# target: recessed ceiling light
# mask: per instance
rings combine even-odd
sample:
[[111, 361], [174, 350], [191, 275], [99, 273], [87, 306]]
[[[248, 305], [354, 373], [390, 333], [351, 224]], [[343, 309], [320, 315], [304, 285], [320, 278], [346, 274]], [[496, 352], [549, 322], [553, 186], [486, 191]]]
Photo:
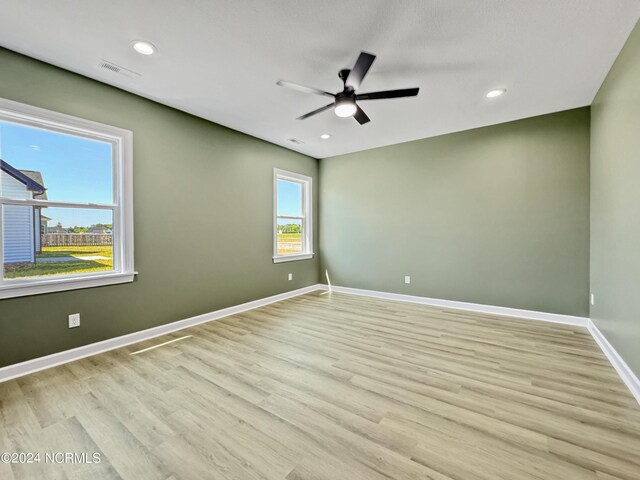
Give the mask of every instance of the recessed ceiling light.
[[331, 135], [326, 133], [321, 135], [320, 136], [321, 139], [326, 139], [324, 140], [331, 138]]
[[155, 46], [149, 42], [141, 40], [137, 40], [132, 42], [132, 46], [135, 51], [141, 54], [146, 55], [150, 55], [154, 54], [157, 50]]
[[503, 88], [501, 89], [497, 89], [489, 91], [486, 95], [487, 98], [494, 98], [503, 95], [506, 91], [507, 90]]

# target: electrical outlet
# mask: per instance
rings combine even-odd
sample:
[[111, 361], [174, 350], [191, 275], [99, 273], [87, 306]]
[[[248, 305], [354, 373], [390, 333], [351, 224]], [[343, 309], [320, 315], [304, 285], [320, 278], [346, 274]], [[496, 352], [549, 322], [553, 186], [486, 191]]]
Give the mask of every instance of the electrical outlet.
[[404, 283], [406, 284], [410, 284], [411, 282], [411, 277], [407, 275], [407, 276], [404, 277]]
[[595, 295], [596, 294], [592, 293], [590, 295], [590, 303], [592, 306], [595, 305]]
[[70, 314], [68, 317], [68, 327], [71, 328], [79, 327], [80, 325], [80, 315], [81, 314], [78, 313], [74, 314]]
[[293, 273], [289, 273], [288, 276], [288, 280], [291, 281], [293, 280]]

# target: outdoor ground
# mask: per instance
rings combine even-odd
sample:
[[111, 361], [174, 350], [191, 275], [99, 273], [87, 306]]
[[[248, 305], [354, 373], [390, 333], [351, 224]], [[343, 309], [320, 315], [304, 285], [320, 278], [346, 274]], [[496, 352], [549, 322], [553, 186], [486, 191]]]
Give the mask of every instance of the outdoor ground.
[[5, 265], [4, 278], [11, 279], [50, 275], [83, 273], [109, 270], [113, 269], [112, 246], [65, 246], [63, 247], [43, 247], [42, 253], [37, 255], [35, 264]]
[[279, 254], [300, 253], [302, 250], [302, 241], [300, 233], [279, 233], [277, 237], [278, 237], [278, 248], [277, 253]]
[[[26, 278], [30, 277], [65, 274], [71, 274], [111, 270], [113, 266], [111, 246], [65, 246], [61, 247], [44, 247], [42, 253], [37, 255], [35, 264], [23, 264], [5, 265], [4, 278], [9, 279]], [[288, 233], [286, 234], [278, 234], [278, 254], [300, 253], [302, 249], [301, 233]]]

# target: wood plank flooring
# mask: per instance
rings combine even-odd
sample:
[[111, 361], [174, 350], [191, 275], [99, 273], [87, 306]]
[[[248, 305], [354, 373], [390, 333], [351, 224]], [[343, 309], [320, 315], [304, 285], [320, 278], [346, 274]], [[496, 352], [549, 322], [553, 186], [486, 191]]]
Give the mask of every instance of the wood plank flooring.
[[[100, 463], [68, 463], [0, 464], [0, 479], [221, 479], [352, 480], [413, 479], [452, 480], [640, 479], [640, 408], [584, 328], [485, 315], [341, 294], [313, 293], [0, 384], [0, 452], [66, 452], [100, 454]], [[181, 340], [131, 356], [132, 352], [186, 336]]]

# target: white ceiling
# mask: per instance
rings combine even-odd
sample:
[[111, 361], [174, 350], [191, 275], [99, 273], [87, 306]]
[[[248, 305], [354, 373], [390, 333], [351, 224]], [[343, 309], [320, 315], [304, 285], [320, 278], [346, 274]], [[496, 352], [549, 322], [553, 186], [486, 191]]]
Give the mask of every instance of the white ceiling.
[[[583, 106], [589, 105], [640, 15], [640, 0], [271, 0], [55, 0], [0, 0], [0, 45], [16, 51], [317, 158], [326, 157]], [[360, 127], [352, 118], [339, 118], [330, 110], [302, 122], [294, 118], [329, 102], [324, 97], [299, 93], [275, 85], [280, 78], [335, 92], [341, 89], [338, 70], [352, 67], [361, 49], [378, 55], [360, 92], [420, 86], [420, 95], [415, 98], [361, 102], [372, 121]], [[129, 79], [97, 67], [102, 58], [141, 74], [141, 78]], [[158, 54], [146, 57], [132, 51], [130, 41], [141, 38], [151, 40], [158, 48]], [[492, 100], [484, 98], [488, 89], [507, 87], [507, 94]], [[302, 146], [288, 142], [289, 137], [304, 141]], [[324, 132], [333, 135], [328, 141], [318, 138]]]

